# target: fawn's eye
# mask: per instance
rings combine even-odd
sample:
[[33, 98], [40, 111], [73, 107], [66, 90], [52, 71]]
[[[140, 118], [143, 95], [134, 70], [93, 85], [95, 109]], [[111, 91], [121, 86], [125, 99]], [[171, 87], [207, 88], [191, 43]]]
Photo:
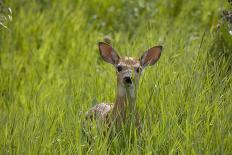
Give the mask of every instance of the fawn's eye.
[[122, 71], [122, 66], [119, 65], [115, 68], [117, 68], [118, 72]]

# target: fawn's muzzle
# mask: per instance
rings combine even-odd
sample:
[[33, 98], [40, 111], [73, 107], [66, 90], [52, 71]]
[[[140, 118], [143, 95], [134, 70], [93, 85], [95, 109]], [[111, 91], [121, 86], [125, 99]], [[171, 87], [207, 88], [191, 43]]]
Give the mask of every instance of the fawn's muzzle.
[[128, 84], [132, 84], [132, 80], [131, 77], [124, 77], [124, 83]]

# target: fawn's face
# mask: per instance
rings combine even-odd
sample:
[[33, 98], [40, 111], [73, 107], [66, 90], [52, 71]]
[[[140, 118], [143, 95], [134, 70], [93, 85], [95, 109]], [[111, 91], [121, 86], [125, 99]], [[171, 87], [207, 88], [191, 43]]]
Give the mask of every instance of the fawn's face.
[[135, 87], [139, 82], [140, 76], [142, 71], [142, 67], [139, 60], [131, 57], [123, 57], [125, 58], [120, 58], [118, 63], [114, 66], [116, 67], [117, 81], [119, 86], [127, 88]]
[[142, 71], [146, 66], [155, 64], [161, 56], [162, 46], [156, 46], [151, 48], [145, 52], [144, 53], [140, 58], [141, 59], [136, 59], [131, 57], [127, 57], [121, 58], [119, 56], [116, 52], [109, 44], [102, 42], [99, 43], [99, 48], [100, 54], [105, 61], [114, 65], [116, 69], [117, 76], [117, 80], [119, 88], [125, 89], [129, 88], [130, 90], [134, 90], [138, 84]]

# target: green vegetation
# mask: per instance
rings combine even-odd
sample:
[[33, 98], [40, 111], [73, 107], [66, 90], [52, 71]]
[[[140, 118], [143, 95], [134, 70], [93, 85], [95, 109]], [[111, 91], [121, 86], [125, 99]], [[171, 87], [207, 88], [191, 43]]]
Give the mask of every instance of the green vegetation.
[[[0, 25], [0, 154], [71, 154], [75, 153], [82, 154], [90, 153], [95, 154], [185, 154], [232, 154], [232, 77], [231, 70], [232, 44], [228, 29], [228, 22], [220, 18], [223, 9], [232, 9], [227, 0], [196, 0], [192, 1], [180, 0], [142, 0], [134, 1], [118, 0], [112, 1], [90, 0], [68, 0], [56, 1], [34, 0], [6, 0], [4, 6], [12, 8], [12, 20], [4, 24], [8, 29]], [[113, 137], [111, 143], [97, 135], [93, 135], [93, 141], [89, 145], [82, 134], [82, 123], [84, 119], [84, 113], [97, 101], [114, 101], [116, 83], [115, 72], [112, 66], [103, 62], [99, 55], [97, 42], [103, 40], [104, 35], [109, 35], [112, 39], [112, 44], [122, 56], [128, 55], [138, 57], [148, 48], [161, 43], [164, 47], [162, 57], [155, 66], [147, 68], [141, 81], [137, 102], [143, 121], [143, 134], [139, 137], [134, 137], [132, 142], [130, 136], [121, 135]], [[220, 28], [216, 28], [218, 23], [222, 23]], [[133, 133], [134, 128], [130, 127], [130, 133]]]

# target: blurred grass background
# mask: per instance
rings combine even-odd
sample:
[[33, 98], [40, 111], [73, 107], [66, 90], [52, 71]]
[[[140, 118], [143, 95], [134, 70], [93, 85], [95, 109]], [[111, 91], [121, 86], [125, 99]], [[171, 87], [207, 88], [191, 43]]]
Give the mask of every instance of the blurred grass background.
[[[12, 21], [2, 20], [7, 28], [0, 25], [0, 144], [1, 154], [97, 154], [232, 154], [232, 114], [232, 80], [231, 73], [232, 47], [231, 36], [228, 31], [231, 27], [230, 23], [221, 17], [222, 10], [226, 9], [231, 10], [231, 5], [225, 0], [197, 0], [193, 1], [179, 0], [145, 0], [131, 1], [121, 0], [115, 1], [85, 0], [65, 0], [59, 1], [29, 0], [6, 0], [3, 7], [10, 7], [12, 11]], [[148, 68], [144, 73], [138, 93], [138, 106], [143, 119], [143, 126], [142, 142], [137, 138], [133, 144], [127, 137], [122, 140], [118, 137], [113, 138], [112, 143], [102, 140], [97, 134], [93, 137], [95, 142], [89, 146], [87, 142], [81, 138], [81, 123], [84, 119], [84, 112], [98, 101], [114, 101], [116, 82], [115, 73], [112, 66], [104, 63], [99, 56], [97, 42], [102, 40], [105, 35], [112, 37], [112, 44], [121, 56], [126, 55], [138, 57], [148, 48], [159, 44], [164, 46], [163, 54], [156, 66]], [[6, 9], [1, 9], [1, 18]]]

